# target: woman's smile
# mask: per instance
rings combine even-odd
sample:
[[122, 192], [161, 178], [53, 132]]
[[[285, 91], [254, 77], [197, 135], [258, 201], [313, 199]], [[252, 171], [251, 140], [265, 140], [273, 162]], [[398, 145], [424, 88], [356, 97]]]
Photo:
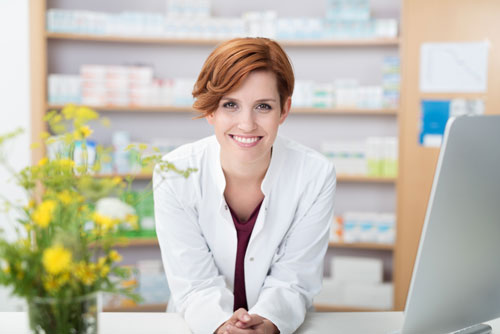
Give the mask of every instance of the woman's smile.
[[250, 136], [246, 135], [244, 136], [238, 135], [234, 135], [230, 134], [229, 136], [231, 137], [238, 146], [245, 148], [253, 147], [257, 145], [263, 137], [264, 136]]

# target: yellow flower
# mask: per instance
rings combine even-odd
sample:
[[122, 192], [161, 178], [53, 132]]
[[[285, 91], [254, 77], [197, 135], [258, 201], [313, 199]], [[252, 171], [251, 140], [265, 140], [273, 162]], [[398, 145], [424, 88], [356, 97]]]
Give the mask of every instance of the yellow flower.
[[122, 182], [122, 178], [118, 176], [116, 176], [112, 178], [112, 181], [113, 185], [117, 185], [121, 183]]
[[32, 216], [33, 222], [42, 228], [46, 228], [52, 219], [52, 216], [57, 204], [54, 200], [46, 200], [41, 203], [36, 209]]
[[108, 255], [110, 259], [114, 262], [121, 262], [122, 260], [122, 256], [115, 250], [111, 250]]
[[110, 266], [109, 265], [105, 265], [101, 268], [100, 272], [100, 276], [104, 278], [109, 274], [110, 270]]
[[76, 118], [85, 122], [86, 121], [97, 119], [99, 118], [99, 117], [98, 113], [91, 109], [87, 107], [78, 107], [76, 111]]
[[62, 203], [66, 205], [70, 204], [72, 200], [72, 196], [69, 191], [70, 190], [65, 189], [57, 195], [57, 197]]
[[57, 114], [57, 116], [56, 114], [52, 120], [53, 123], [60, 123], [62, 120], [62, 116], [59, 114]]
[[2, 260], [1, 259], [0, 266], [1, 270], [5, 273], [3, 274], [10, 274], [10, 266], [6, 261]]
[[82, 283], [86, 285], [90, 285], [94, 283], [97, 278], [95, 271], [94, 273], [95, 268], [95, 264], [87, 264], [82, 261], [76, 267], [75, 272], [74, 270], [75, 275]]
[[41, 136], [40, 134], [41, 139], [45, 140], [49, 138], [51, 136], [49, 132], [45, 131], [41, 133]]
[[57, 245], [50, 248], [46, 249], [43, 253], [42, 263], [46, 271], [54, 275], [62, 272], [68, 270], [71, 262], [72, 256], [71, 252], [59, 245]]
[[38, 163], [38, 166], [43, 166], [47, 164], [48, 160], [47, 156], [46, 158], [45, 156], [44, 158], [40, 159]]
[[48, 278], [44, 279], [43, 286], [44, 284], [44, 287], [48, 292], [53, 293], [60, 289], [60, 283], [54, 276], [50, 275], [49, 274]]
[[42, 145], [38, 142], [34, 142], [30, 145], [30, 149], [34, 150], [40, 148], [41, 146]]
[[93, 132], [93, 130], [92, 130], [87, 126], [83, 126], [79, 129], [84, 139], [85, 138], [86, 138], [90, 136]]
[[129, 223], [132, 228], [132, 229], [136, 230], [139, 229], [139, 223], [138, 225], [139, 219], [140, 218], [136, 215], [127, 214], [129, 215], [125, 216], [125, 222]]
[[92, 218], [96, 224], [102, 227], [102, 229], [107, 230], [105, 231], [112, 229], [119, 221], [115, 219], [102, 215], [96, 212], [94, 212], [92, 216]]
[[100, 257], [97, 264], [98, 267], [101, 267], [105, 265], [106, 259], [105, 257]]
[[74, 118], [76, 113], [76, 109], [75, 105], [71, 104], [67, 104], [62, 110], [62, 113], [67, 120], [70, 119]]
[[141, 143], [141, 144], [138, 145], [139, 149], [143, 151], [147, 149], [148, 145], [146, 144]]
[[58, 160], [57, 161], [60, 167], [65, 169], [69, 169], [74, 167], [75, 163], [73, 160], [67, 158], [63, 158]]
[[57, 283], [61, 286], [62, 286], [68, 282], [70, 278], [70, 276], [69, 272], [66, 272], [59, 276], [58, 280], [57, 278]]

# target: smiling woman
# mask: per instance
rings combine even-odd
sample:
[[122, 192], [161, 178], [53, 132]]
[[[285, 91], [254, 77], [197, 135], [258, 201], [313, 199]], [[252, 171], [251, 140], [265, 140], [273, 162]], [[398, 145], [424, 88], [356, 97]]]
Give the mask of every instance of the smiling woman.
[[181, 147], [164, 157], [180, 168], [197, 168], [199, 172], [184, 180], [156, 169], [154, 174], [155, 210], [158, 237], [171, 294], [168, 310], [181, 313], [194, 333], [292, 333], [299, 327], [321, 286], [323, 258], [327, 248], [330, 225], [333, 214], [333, 200], [335, 189], [335, 172], [331, 163], [320, 154], [293, 141], [277, 136], [279, 127], [286, 119], [290, 111], [294, 82], [293, 70], [286, 54], [276, 42], [263, 38], [240, 38], [223, 43], [214, 50], [204, 64], [193, 91], [195, 99], [194, 107], [214, 128], [215, 135]]

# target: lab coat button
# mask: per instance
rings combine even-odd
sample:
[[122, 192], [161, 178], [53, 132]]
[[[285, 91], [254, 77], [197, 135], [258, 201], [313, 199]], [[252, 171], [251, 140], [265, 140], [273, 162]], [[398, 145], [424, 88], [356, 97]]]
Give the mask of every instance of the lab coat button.
[[225, 210], [228, 210], [228, 206], [226, 204], [225, 206]]
[[250, 257], [249, 261], [253, 262], [254, 260], [254, 258], [252, 257]]

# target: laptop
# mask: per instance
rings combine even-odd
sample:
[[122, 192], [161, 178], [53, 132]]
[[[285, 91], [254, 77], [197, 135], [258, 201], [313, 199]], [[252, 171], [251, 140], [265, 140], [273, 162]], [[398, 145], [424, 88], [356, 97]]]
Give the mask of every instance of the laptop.
[[434, 179], [404, 314], [404, 322], [400, 334], [491, 333], [491, 327], [480, 323], [500, 317], [500, 115], [483, 115], [453, 118], [448, 121]]

